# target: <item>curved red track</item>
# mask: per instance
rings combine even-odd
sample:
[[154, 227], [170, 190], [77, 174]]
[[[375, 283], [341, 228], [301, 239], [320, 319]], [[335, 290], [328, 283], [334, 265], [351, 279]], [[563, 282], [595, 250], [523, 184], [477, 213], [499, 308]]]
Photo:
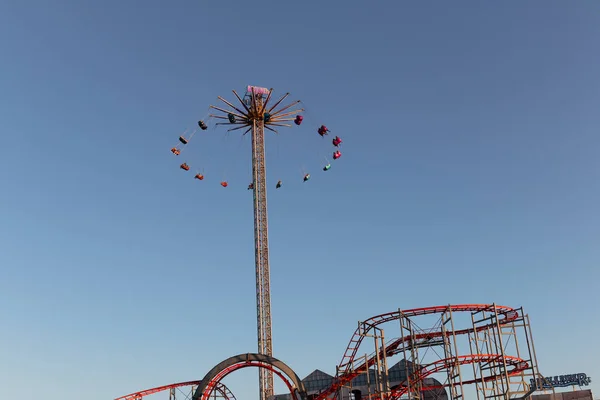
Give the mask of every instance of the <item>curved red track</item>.
[[[411, 317], [441, 313], [449, 311], [456, 312], [469, 312], [494, 311], [494, 307], [497, 312], [510, 318], [504, 318], [507, 322], [517, 317], [516, 311], [512, 307], [484, 304], [463, 304], [459, 305], [452, 305], [428, 307], [396, 311], [378, 315], [365, 320], [361, 325], [366, 326], [372, 329], [379, 325], [405, 317]], [[323, 400], [375, 364], [377, 358], [374, 353], [367, 361], [353, 365], [356, 355], [364, 336], [364, 330], [359, 326], [355, 331], [337, 368], [338, 375], [331, 386], [320, 393], [315, 400]], [[386, 345], [385, 357], [390, 357], [397, 353], [397, 349], [406, 341], [411, 340], [410, 336], [397, 339]], [[430, 339], [444, 335], [443, 331], [436, 331], [415, 335], [415, 339], [422, 341], [412, 346], [424, 346]], [[474, 329], [466, 329], [446, 332], [446, 335], [470, 334]], [[487, 327], [483, 326], [478, 329], [484, 329]]]
[[[183, 382], [166, 385], [137, 392], [114, 399], [117, 400], [137, 400], [141, 399], [146, 396], [176, 388], [188, 386], [197, 386], [201, 381], [186, 381], [188, 382]], [[236, 399], [232, 392], [223, 384], [220, 383], [216, 386], [215, 390], [219, 392], [226, 400], [236, 400]]]
[[[467, 312], [490, 311], [494, 309], [494, 305], [484, 304], [464, 304], [460, 305], [453, 305], [418, 308], [392, 312], [375, 316], [362, 323], [372, 328], [387, 322], [399, 319], [401, 316], [410, 317], [432, 314], [441, 313], [445, 312], [449, 310], [455, 312]], [[348, 372], [354, 360], [363, 337], [360, 328], [357, 328], [354, 333], [338, 367], [342, 375]], [[500, 313], [506, 314], [510, 312], [514, 312], [513, 308], [505, 306], [495, 306]], [[441, 336], [441, 332], [435, 332], [430, 335], [432, 336], [436, 335]], [[465, 330], [465, 333], [469, 332], [473, 330]]]
[[[405, 317], [411, 317], [448, 312], [466, 312], [495, 311], [504, 318], [501, 322], [508, 322], [518, 317], [515, 309], [506, 306], [483, 304], [462, 304], [419, 308], [397, 311], [378, 315], [363, 321], [362, 326], [371, 330], [379, 325]], [[338, 375], [331, 386], [320, 393], [314, 400], [323, 400], [335, 392], [342, 386], [361, 374], [376, 362], [376, 355], [371, 356], [367, 361], [360, 364], [354, 365], [356, 355], [364, 336], [364, 329], [358, 327], [355, 331], [338, 366]], [[449, 368], [452, 363], [467, 364], [496, 361], [503, 358], [506, 364], [514, 367], [507, 375], [518, 374], [529, 367], [525, 361], [516, 357], [491, 354], [481, 355], [463, 355], [448, 359], [442, 359], [424, 366], [416, 379], [423, 379], [432, 374]], [[188, 381], [159, 387], [138, 392], [120, 397], [114, 400], [137, 400], [149, 395], [179, 387], [198, 385], [201, 381]], [[238, 369], [250, 366], [256, 366], [265, 367], [265, 365], [256, 365], [246, 363], [226, 368], [211, 383], [211, 388], [216, 388], [226, 399], [235, 400], [231, 392], [219, 382], [228, 374]], [[385, 357], [389, 357], [398, 353], [398, 348], [410, 338], [406, 337], [397, 339], [386, 345]], [[427, 345], [427, 341], [445, 334], [441, 331], [413, 335], [420, 342], [412, 345], [421, 347]], [[410, 389], [406, 386], [399, 386], [392, 390], [390, 400], [396, 400]], [[452, 331], [447, 331], [445, 335], [454, 335], [467, 334], [473, 332], [475, 328]], [[281, 377], [290, 391], [293, 392], [293, 386], [282, 374]], [[476, 330], [485, 329], [488, 326], [480, 326]], [[424, 387], [426, 391], [437, 387]], [[473, 381], [463, 383], [475, 383]], [[279, 375], [278, 371], [272, 370]], [[222, 385], [223, 391], [219, 390]], [[226, 394], [231, 394], [231, 398]]]
[[[479, 355], [470, 355], [458, 356], [453, 358], [443, 359], [427, 365], [421, 371], [415, 378], [420, 381], [433, 374], [449, 368], [453, 365], [457, 363], [461, 365], [470, 364], [481, 362], [491, 362], [503, 359], [502, 355], [490, 354], [483, 354]], [[528, 368], [528, 365], [521, 358], [510, 356], [504, 356], [507, 365], [511, 366], [514, 368], [506, 373], [510, 376], [515, 375]], [[390, 395], [389, 400], [396, 400], [409, 391], [408, 386], [399, 386], [401, 387], [394, 389]], [[427, 389], [434, 389], [431, 387]]]
[[230, 366], [226, 368], [221, 371], [211, 380], [207, 386], [206, 390], [202, 394], [202, 400], [208, 400], [210, 395], [213, 391], [214, 387], [219, 385], [221, 380], [234, 371], [240, 369], [250, 367], [258, 367], [267, 369], [271, 371], [284, 381], [290, 393], [294, 393], [294, 387], [292, 383], [285, 377], [285, 375], [272, 366], [272, 365], [257, 361], [245, 361]]

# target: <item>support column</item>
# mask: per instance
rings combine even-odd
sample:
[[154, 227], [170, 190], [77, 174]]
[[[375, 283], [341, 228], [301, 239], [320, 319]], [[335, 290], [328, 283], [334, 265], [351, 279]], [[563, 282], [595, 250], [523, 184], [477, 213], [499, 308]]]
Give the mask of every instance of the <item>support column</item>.
[[[256, 279], [258, 351], [258, 352], [265, 355], [272, 356], [272, 337], [271, 314], [269, 257], [268, 236], [267, 202], [266, 183], [265, 147], [264, 140], [264, 124], [262, 112], [263, 100], [261, 95], [253, 94], [252, 109], [253, 122], [252, 129], [252, 154], [253, 176], [254, 214]], [[274, 394], [273, 372], [260, 368], [259, 373], [259, 380], [260, 400], [266, 400]]]

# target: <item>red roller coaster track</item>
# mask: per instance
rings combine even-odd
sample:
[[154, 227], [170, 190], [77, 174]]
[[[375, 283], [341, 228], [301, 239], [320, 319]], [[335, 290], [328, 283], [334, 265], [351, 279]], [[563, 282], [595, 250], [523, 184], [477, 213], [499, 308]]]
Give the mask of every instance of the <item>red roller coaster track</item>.
[[[357, 352], [365, 336], [365, 332], [374, 329], [379, 325], [406, 317], [411, 317], [448, 312], [493, 312], [504, 318], [499, 320], [499, 324], [504, 324], [518, 318], [518, 313], [515, 309], [505, 306], [485, 304], [461, 304], [400, 310], [374, 316], [362, 322], [353, 335], [338, 366], [338, 373], [331, 386], [320, 392], [314, 400], [324, 400], [353, 379], [365, 372], [370, 367], [374, 365], [378, 357], [389, 357], [399, 353], [399, 349], [407, 340], [414, 340], [411, 346], [420, 347], [427, 346], [430, 339], [453, 335], [461, 335], [487, 329], [493, 324], [480, 326], [476, 328], [464, 329], [452, 331], [438, 331], [416, 334], [411, 337], [396, 338], [386, 345], [385, 352], [381, 351], [378, 355], [374, 353], [366, 360], [354, 365]], [[512, 356], [495, 354], [472, 354], [443, 359], [424, 365], [420, 371], [415, 373], [412, 379], [421, 380], [433, 374], [449, 368], [453, 365], [459, 365], [489, 362], [502, 361], [513, 368], [506, 374], [510, 376], [520, 373], [530, 367], [524, 359]], [[231, 392], [220, 382], [225, 376], [238, 369], [250, 366], [257, 366], [268, 369], [280, 376], [290, 391], [293, 392], [293, 384], [269, 365], [258, 363], [247, 362], [228, 367], [222, 370], [211, 382], [203, 396], [203, 400], [206, 400], [208, 395], [215, 390], [219, 391], [226, 399], [233, 400]], [[114, 400], [139, 400], [148, 395], [178, 387], [198, 385], [200, 381], [189, 381], [150, 389], [120, 397]], [[407, 386], [402, 384], [390, 389], [389, 400], [397, 400], [411, 389]], [[422, 387], [422, 390], [430, 390], [450, 385]], [[493, 380], [496, 376], [488, 376], [482, 380]], [[475, 380], [462, 382], [471, 385]]]
[[[120, 397], [114, 400], [139, 400], [146, 396], [149, 396], [161, 392], [182, 387], [190, 386], [191, 387], [197, 386], [201, 381], [186, 381], [188, 382], [183, 382], [171, 384], [145, 390], [137, 392]], [[220, 393], [223, 398], [227, 400], [236, 400], [236, 399], [232, 392], [223, 384], [219, 383], [215, 388], [216, 391]]]
[[[502, 355], [490, 354], [483, 354], [481, 355], [467, 355], [439, 360], [426, 366], [417, 374], [416, 379], [418, 380], [422, 380], [431, 375], [449, 368], [453, 365], [457, 363], [461, 365], [470, 364], [481, 362], [492, 362], [502, 358]], [[509, 376], [515, 375], [528, 368], [528, 364], [519, 358], [510, 356], [503, 356], [507, 364], [514, 368], [508, 372]], [[403, 385], [392, 391], [388, 399], [391, 400], [396, 400], [408, 392], [409, 388]], [[428, 387], [429, 391], [435, 387]]]
[[[315, 400], [323, 400], [353, 379], [365, 372], [368, 368], [374, 365], [377, 359], [377, 354], [372, 354], [367, 360], [354, 365], [355, 357], [364, 337], [364, 326], [371, 330], [379, 325], [405, 317], [411, 317], [441, 313], [449, 311], [456, 312], [463, 312], [496, 311], [500, 314], [505, 316], [504, 323], [519, 316], [512, 307], [484, 304], [462, 304], [460, 305], [453, 305], [439, 306], [401, 310], [378, 315], [365, 320], [355, 331], [338, 367], [338, 375], [331, 386], [321, 392]], [[413, 343], [412, 346], [424, 346], [432, 338], [444, 336], [467, 334], [476, 330], [472, 328], [446, 332], [438, 331], [414, 335], [414, 339], [418, 340], [422, 343]], [[397, 350], [405, 341], [414, 340], [410, 336], [396, 339], [386, 345], [385, 356], [389, 357], [397, 354]], [[478, 327], [478, 330], [485, 329], [491, 325]], [[383, 357], [383, 351], [378, 356]]]
[[257, 367], [264, 368], [272, 372], [280, 378], [284, 382], [290, 393], [294, 393], [294, 387], [292, 383], [279, 371], [272, 366], [268, 364], [262, 362], [254, 361], [247, 361], [245, 362], [239, 363], [229, 366], [218, 373], [209, 383], [207, 387], [202, 396], [202, 400], [208, 400], [208, 399], [214, 388], [218, 385], [223, 378], [236, 370], [248, 367]]
[[[489, 311], [494, 309], [494, 305], [482, 304], [464, 304], [460, 305], [453, 305], [418, 308], [391, 312], [375, 316], [363, 322], [364, 325], [372, 328], [387, 322], [399, 319], [403, 316], [408, 317], [412, 317], [431, 314], [442, 313], [449, 310], [455, 312], [466, 312]], [[347, 373], [350, 369], [363, 338], [360, 328], [357, 328], [338, 366], [338, 370], [343, 371], [341, 374]], [[514, 308], [503, 306], [495, 306], [496, 310], [504, 314], [514, 312]], [[441, 332], [435, 332], [441, 337]]]

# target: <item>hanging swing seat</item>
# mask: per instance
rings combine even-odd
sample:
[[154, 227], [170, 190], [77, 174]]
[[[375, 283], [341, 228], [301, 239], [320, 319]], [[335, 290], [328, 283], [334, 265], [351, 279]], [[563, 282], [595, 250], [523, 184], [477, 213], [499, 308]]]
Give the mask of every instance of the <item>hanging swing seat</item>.
[[220, 183], [222, 187], [227, 187], [228, 185], [229, 184], [225, 181], [224, 181]]
[[184, 138], [186, 137], [180, 136], [179, 139], [179, 141], [185, 145], [188, 143], [188, 139]]
[[176, 155], [180, 155], [181, 151], [175, 147], [171, 149], [171, 152]]
[[190, 167], [185, 163], [184, 163], [180, 165], [180, 168], [186, 171], [189, 171]]
[[199, 126], [202, 130], [206, 130], [207, 128], [207, 126], [205, 122], [201, 120], [197, 122]]
[[325, 125], [322, 125], [318, 130], [319, 135], [323, 136], [328, 134], [329, 130]]
[[236, 122], [236, 119], [234, 114], [230, 113], [228, 115], [228, 119], [231, 124], [232, 122], [232, 124]]
[[303, 120], [303, 116], [299, 115], [297, 115], [294, 121], [295, 124], [299, 126], [299, 124], [300, 126]]
[[203, 175], [199, 173], [197, 174], [196, 174], [194, 178], [199, 180], [203, 180], [204, 179], [204, 175]]

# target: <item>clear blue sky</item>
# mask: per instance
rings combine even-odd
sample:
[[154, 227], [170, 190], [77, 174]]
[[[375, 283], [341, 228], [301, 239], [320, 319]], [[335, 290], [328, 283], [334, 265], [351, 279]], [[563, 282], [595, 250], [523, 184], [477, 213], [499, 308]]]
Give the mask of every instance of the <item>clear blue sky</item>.
[[[525, 307], [531, 317], [540, 365], [546, 375], [585, 372], [600, 382], [598, 331], [600, 264], [600, 79], [600, 2], [529, 1], [525, 2], [306, 2], [140, 1], [54, 1], [0, 2], [0, 144], [0, 398], [103, 400], [161, 384], [201, 378], [213, 365], [231, 355], [256, 350], [255, 300], [251, 194], [247, 191], [249, 142], [218, 128], [198, 135], [184, 155], [194, 170], [185, 174], [169, 151], [184, 128], [192, 127], [216, 98], [252, 84], [290, 92], [307, 105], [309, 122], [269, 140], [269, 185], [274, 351], [303, 377], [317, 367], [332, 374], [359, 319], [396, 309], [453, 303], [488, 302]], [[318, 170], [329, 147], [311, 127], [323, 122], [344, 139], [343, 156], [327, 174]], [[231, 378], [239, 398], [256, 398], [256, 371], [244, 371]], [[204, 168], [207, 179], [200, 183], [190, 177], [196, 168]], [[303, 167], [314, 175], [309, 185], [300, 184]], [[217, 184], [224, 177], [232, 184], [225, 190]], [[277, 179], [284, 180], [284, 189], [273, 190]]]

